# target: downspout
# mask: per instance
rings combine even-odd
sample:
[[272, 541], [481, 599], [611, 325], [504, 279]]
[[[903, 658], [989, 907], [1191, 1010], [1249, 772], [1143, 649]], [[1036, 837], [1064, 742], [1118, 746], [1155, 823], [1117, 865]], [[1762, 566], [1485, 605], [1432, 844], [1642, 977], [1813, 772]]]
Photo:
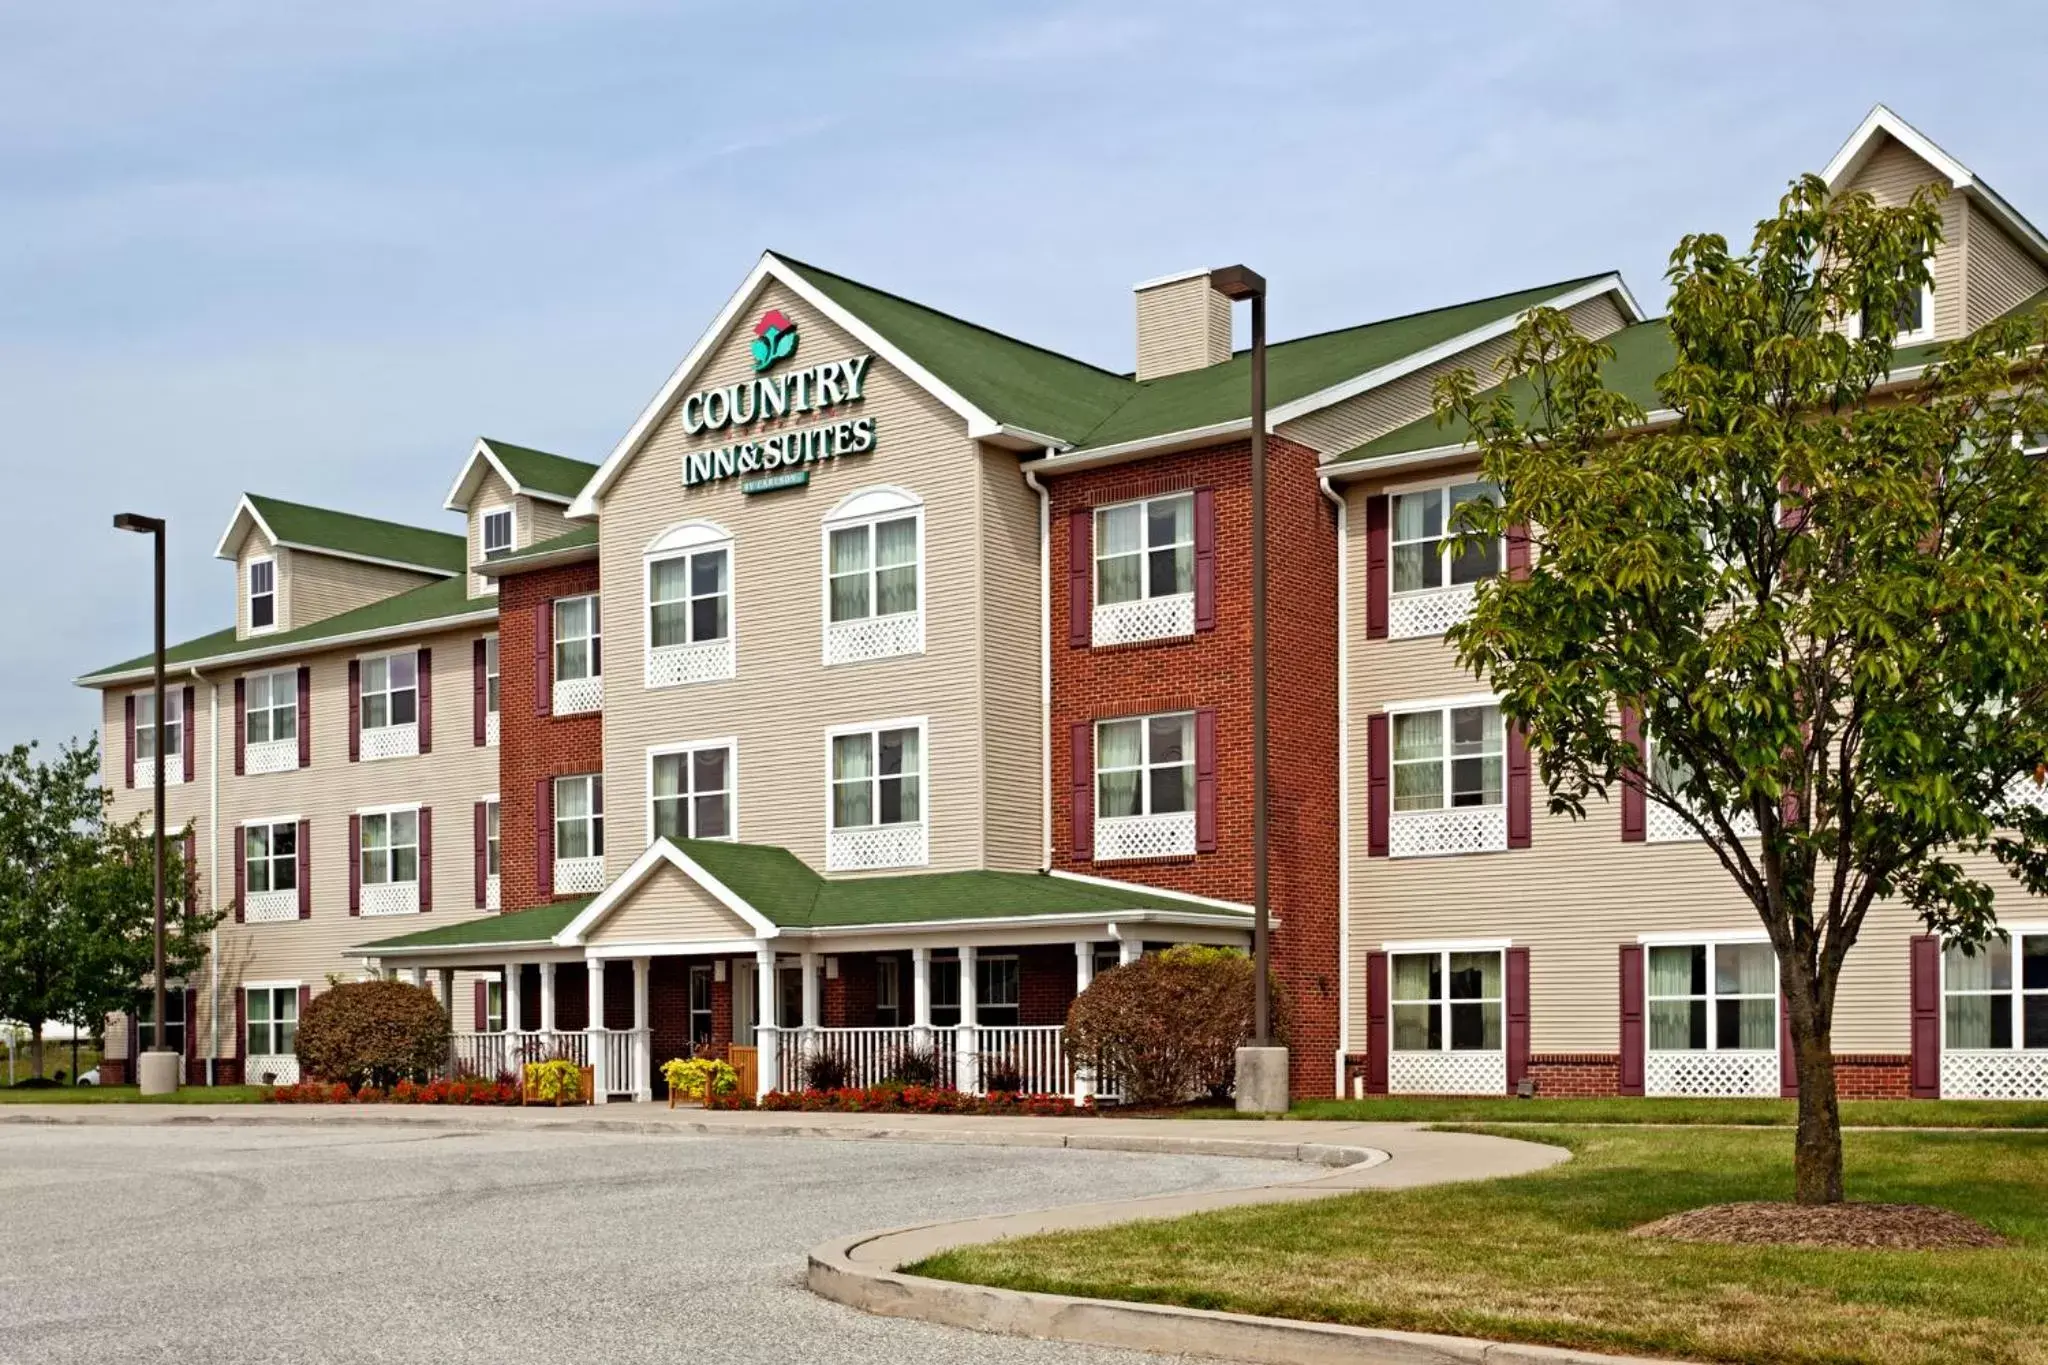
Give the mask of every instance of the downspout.
[[1337, 677], [1339, 817], [1339, 945], [1339, 1036], [1334, 1060], [1335, 1090], [1338, 1099], [1345, 1099], [1346, 1064], [1351, 1016], [1351, 937], [1350, 914], [1351, 885], [1350, 782], [1348, 619], [1349, 602], [1348, 583], [1347, 503], [1326, 474], [1317, 480], [1322, 494], [1334, 504], [1336, 513]]
[[[1027, 468], [1022, 471], [1025, 483], [1036, 492], [1039, 500], [1040, 677], [1041, 724], [1042, 870], [1050, 870], [1052, 863], [1052, 800], [1051, 757], [1053, 741], [1050, 731], [1051, 674], [1050, 573], [1049, 556], [1050, 530], [1050, 493], [1038, 480], [1034, 471]], [[1054, 453], [1054, 447], [1047, 447], [1046, 454], [1048, 458]]]

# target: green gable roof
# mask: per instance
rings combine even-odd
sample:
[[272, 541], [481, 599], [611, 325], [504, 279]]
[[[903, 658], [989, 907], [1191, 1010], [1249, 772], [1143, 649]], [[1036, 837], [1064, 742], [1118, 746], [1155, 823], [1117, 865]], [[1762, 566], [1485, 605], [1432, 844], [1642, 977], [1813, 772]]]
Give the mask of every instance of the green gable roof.
[[584, 558], [594, 558], [598, 539], [598, 526], [593, 523], [577, 527], [561, 535], [535, 543], [517, 552], [479, 563], [476, 568], [494, 578], [530, 565], [539, 566]]
[[598, 469], [594, 464], [486, 437], [482, 441], [522, 488], [573, 500]]
[[591, 896], [518, 911], [485, 916], [367, 943], [349, 951], [369, 955], [379, 951], [539, 943], [548, 942], [590, 904]]
[[464, 571], [467, 540], [462, 536], [247, 493], [246, 500], [280, 541], [315, 550], [421, 568], [425, 571], [456, 575]]

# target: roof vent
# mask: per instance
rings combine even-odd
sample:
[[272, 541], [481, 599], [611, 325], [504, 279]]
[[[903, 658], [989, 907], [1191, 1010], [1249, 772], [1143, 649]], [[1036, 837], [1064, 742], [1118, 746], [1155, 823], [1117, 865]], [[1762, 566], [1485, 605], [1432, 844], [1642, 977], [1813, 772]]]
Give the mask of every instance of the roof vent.
[[1230, 301], [1210, 287], [1209, 271], [1202, 268], [1134, 285], [1137, 321], [1136, 378], [1142, 381], [1222, 363], [1231, 357], [1232, 319]]

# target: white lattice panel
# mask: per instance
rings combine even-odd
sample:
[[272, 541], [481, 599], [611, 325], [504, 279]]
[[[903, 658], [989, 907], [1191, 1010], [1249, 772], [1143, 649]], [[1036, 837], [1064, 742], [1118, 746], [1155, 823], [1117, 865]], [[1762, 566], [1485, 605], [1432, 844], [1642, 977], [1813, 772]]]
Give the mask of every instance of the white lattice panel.
[[826, 665], [845, 664], [920, 653], [924, 650], [924, 626], [922, 612], [918, 611], [893, 615], [827, 623], [823, 659]]
[[360, 914], [366, 916], [413, 914], [419, 911], [418, 883], [414, 882], [365, 884], [361, 889]]
[[1645, 1062], [1645, 1094], [1653, 1096], [1729, 1097], [1769, 1097], [1781, 1094], [1779, 1054], [1774, 1050], [1677, 1051], [1648, 1051]]
[[500, 743], [501, 721], [500, 713], [496, 711], [491, 711], [486, 714], [485, 729], [485, 738], [487, 746], [496, 746]]
[[251, 893], [244, 895], [244, 921], [254, 923], [293, 920], [298, 919], [298, 893], [294, 888]]
[[1389, 1089], [1391, 1093], [1501, 1095], [1507, 1092], [1505, 1053], [1498, 1051], [1394, 1052], [1389, 1053]]
[[925, 865], [928, 861], [927, 827], [919, 825], [880, 826], [834, 830], [829, 834], [827, 861], [829, 871], [868, 870]]
[[1476, 598], [1476, 585], [1467, 584], [1442, 589], [1393, 595], [1389, 599], [1388, 632], [1389, 638], [1416, 638], [1442, 635], [1452, 626], [1462, 621], [1470, 614]]
[[497, 875], [487, 876], [486, 886], [485, 909], [492, 911], [501, 910], [502, 902], [501, 877]]
[[1119, 603], [1095, 605], [1092, 617], [1092, 645], [1105, 646], [1193, 635], [1195, 629], [1194, 596], [1189, 593]]
[[[1700, 835], [1676, 812], [1661, 803], [1651, 800], [1645, 802], [1645, 840], [1652, 843], [1702, 841]], [[1738, 838], [1752, 837], [1756, 834], [1755, 817], [1745, 812], [1735, 818], [1733, 826]]]
[[1389, 824], [1389, 854], [1393, 857], [1424, 857], [1507, 849], [1507, 823], [1505, 806], [1495, 806], [1412, 812], [1392, 812]]
[[2048, 1050], [1946, 1050], [1942, 1055], [1941, 1094], [1944, 1099], [1983, 1099], [2048, 1100]]
[[552, 688], [552, 713], [557, 716], [592, 712], [601, 709], [603, 698], [602, 676], [555, 681]]
[[646, 656], [645, 685], [649, 688], [661, 688], [729, 679], [736, 675], [736, 653], [734, 641], [729, 637], [721, 640], [649, 649]]
[[1094, 827], [1094, 858], [1098, 861], [1156, 858], [1192, 855], [1196, 850], [1196, 818], [1193, 811], [1158, 815], [1096, 819]]
[[250, 743], [245, 746], [244, 769], [246, 774], [257, 775], [293, 771], [298, 768], [298, 742], [296, 738]]
[[[155, 780], [156, 761], [152, 759], [137, 759], [135, 765], [135, 785], [136, 789], [153, 788]], [[182, 758], [173, 758], [166, 770], [164, 779], [167, 786], [181, 785], [184, 780]]]
[[556, 894], [594, 893], [604, 888], [606, 878], [603, 856], [574, 858], [557, 858], [553, 864], [553, 889]]
[[2018, 806], [2029, 806], [2039, 809], [2048, 809], [2048, 783], [2039, 782], [2032, 772], [2016, 776], [2006, 786], [2005, 797], [2012, 804]]
[[415, 756], [420, 752], [417, 724], [399, 725], [362, 729], [360, 739], [360, 755], [363, 761], [379, 760]]
[[244, 1074], [245, 1082], [251, 1084], [282, 1085], [296, 1084], [299, 1079], [298, 1059], [293, 1054], [276, 1055], [252, 1055], [245, 1059]]

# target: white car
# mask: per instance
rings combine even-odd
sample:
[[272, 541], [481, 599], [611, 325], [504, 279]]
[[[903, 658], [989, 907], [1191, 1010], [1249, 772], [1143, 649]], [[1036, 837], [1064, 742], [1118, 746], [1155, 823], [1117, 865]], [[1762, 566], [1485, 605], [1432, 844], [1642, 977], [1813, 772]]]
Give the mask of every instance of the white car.
[[99, 1067], [95, 1067], [80, 1074], [75, 1083], [81, 1086], [98, 1086], [101, 1082]]

